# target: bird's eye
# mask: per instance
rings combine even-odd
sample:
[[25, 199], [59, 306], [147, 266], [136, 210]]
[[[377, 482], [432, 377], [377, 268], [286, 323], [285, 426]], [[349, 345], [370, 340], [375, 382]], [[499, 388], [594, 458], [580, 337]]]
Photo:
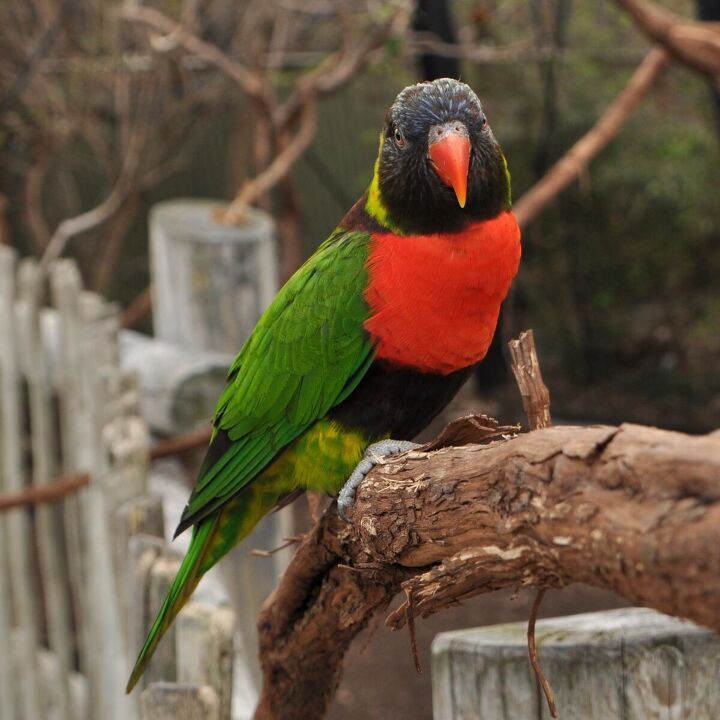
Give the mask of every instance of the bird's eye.
[[394, 131], [394, 139], [397, 145], [402, 146], [405, 144], [405, 140], [404, 136], [402, 132], [399, 128], [396, 127]]
[[483, 129], [487, 128], [488, 124], [488, 121], [486, 116], [484, 115], [482, 116], [481, 125], [482, 129]]

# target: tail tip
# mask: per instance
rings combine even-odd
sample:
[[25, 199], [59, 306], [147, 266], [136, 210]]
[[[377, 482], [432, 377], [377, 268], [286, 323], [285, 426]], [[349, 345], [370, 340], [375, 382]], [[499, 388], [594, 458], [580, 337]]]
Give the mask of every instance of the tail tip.
[[125, 691], [126, 694], [130, 694], [136, 686], [144, 673], [146, 668], [147, 662], [142, 662], [140, 657], [134, 667], [131, 673], [126, 686]]

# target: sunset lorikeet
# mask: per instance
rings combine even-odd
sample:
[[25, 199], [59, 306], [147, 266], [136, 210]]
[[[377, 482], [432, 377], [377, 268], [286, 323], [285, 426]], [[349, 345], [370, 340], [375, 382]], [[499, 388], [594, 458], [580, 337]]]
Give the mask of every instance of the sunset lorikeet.
[[[486, 354], [496, 327], [500, 306], [517, 271], [520, 258], [520, 231], [510, 209], [510, 179], [505, 159], [489, 127], [480, 102], [469, 86], [449, 78], [404, 88], [388, 111], [370, 186], [329, 237], [278, 293], [229, 370], [228, 383], [217, 405], [212, 440], [176, 533], [193, 526], [191, 545], [138, 658], [128, 684], [128, 691], [136, 684], [163, 634], [193, 591], [202, 575], [248, 534], [264, 515], [305, 488], [332, 494], [339, 491], [370, 445], [387, 438], [410, 440], [442, 410]], [[343, 503], [352, 502], [353, 489], [344, 494]]]

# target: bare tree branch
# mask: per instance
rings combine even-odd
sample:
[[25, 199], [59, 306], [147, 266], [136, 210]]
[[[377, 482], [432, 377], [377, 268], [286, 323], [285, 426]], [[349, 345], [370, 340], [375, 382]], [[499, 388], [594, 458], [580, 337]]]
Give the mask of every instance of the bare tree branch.
[[[301, 544], [282, 581], [264, 607], [258, 623], [264, 683], [256, 718], [279, 720], [321, 719], [340, 678], [342, 657], [353, 637], [363, 628], [375, 611], [387, 605], [401, 586], [412, 599], [415, 617], [426, 616], [479, 593], [515, 586], [560, 587], [578, 581], [617, 592], [635, 604], [644, 605], [720, 630], [720, 554], [706, 551], [720, 544], [720, 431], [699, 437], [633, 425], [614, 427], [553, 427], [486, 443], [411, 452], [374, 469], [361, 486], [348, 526], [338, 519], [333, 505]], [[407, 600], [390, 614], [386, 624], [395, 629], [407, 621]], [[483, 440], [486, 422], [476, 417], [477, 439]], [[447, 439], [459, 438], [464, 430], [458, 427]], [[473, 430], [464, 428], [466, 440]]]
[[316, 101], [313, 95], [307, 97], [303, 109], [298, 130], [290, 142], [275, 156], [270, 164], [255, 177], [247, 181], [242, 187], [223, 215], [221, 221], [230, 223], [239, 221], [243, 216], [245, 208], [267, 192], [280, 180], [287, 174], [293, 165], [311, 143], [315, 135], [316, 127]]
[[[550, 394], [542, 378], [532, 330], [528, 330], [521, 333], [517, 339], [510, 340], [508, 344], [511, 357], [511, 365], [521, 396], [524, 409], [528, 418], [530, 430], [535, 430], [550, 427], [551, 423], [550, 408]], [[535, 624], [545, 589], [541, 587], [537, 592], [530, 614], [527, 631], [529, 660], [545, 696], [550, 714], [554, 719], [558, 716], [552, 688], [546, 677], [538, 655], [535, 634]]]
[[153, 47], [156, 51], [172, 49], [178, 45], [188, 52], [204, 59], [237, 83], [242, 91], [265, 107], [270, 108], [273, 102], [270, 86], [263, 82], [263, 78], [232, 58], [215, 46], [202, 40], [182, 25], [153, 8], [126, 4], [121, 11], [121, 17], [126, 21], [144, 25], [154, 31], [165, 35], [164, 41], [154, 40]]
[[28, 506], [54, 502], [66, 496], [75, 492], [89, 484], [91, 480], [88, 474], [73, 474], [54, 478], [41, 485], [30, 487], [20, 492], [6, 495], [0, 494], [0, 512]]
[[108, 196], [99, 204], [92, 209], [74, 217], [63, 220], [56, 228], [40, 260], [40, 269], [46, 274], [51, 263], [61, 255], [68, 241], [73, 237], [87, 232], [96, 228], [111, 219], [121, 208], [132, 191], [132, 186], [140, 162], [140, 158], [143, 147], [143, 128], [136, 126], [130, 137], [125, 153], [125, 158], [121, 172]]
[[394, 15], [382, 25], [367, 33], [358, 41], [350, 43], [337, 53], [329, 56], [313, 71], [304, 77], [277, 113], [274, 122], [279, 127], [283, 127], [291, 123], [309, 95], [327, 95], [336, 92], [371, 62], [373, 50], [382, 45], [390, 34], [398, 19]]
[[661, 45], [678, 61], [696, 70], [712, 77], [720, 76], [720, 23], [692, 22], [648, 0], [617, 0], [618, 5], [630, 15], [638, 28], [653, 41]]
[[543, 177], [514, 204], [514, 212], [520, 225], [525, 226], [531, 222], [574, 180], [582, 175], [591, 159], [616, 137], [621, 127], [662, 75], [669, 65], [669, 55], [663, 48], [653, 48], [634, 73], [623, 90], [607, 108], [594, 127], [572, 146], [550, 169]]

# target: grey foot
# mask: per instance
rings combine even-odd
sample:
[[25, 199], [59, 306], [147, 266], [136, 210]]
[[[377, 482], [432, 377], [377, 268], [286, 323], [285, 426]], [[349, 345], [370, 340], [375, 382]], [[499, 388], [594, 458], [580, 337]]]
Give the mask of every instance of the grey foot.
[[418, 444], [409, 441], [388, 439], [371, 444], [365, 451], [362, 459], [355, 468], [340, 491], [337, 501], [338, 513], [343, 520], [348, 521], [347, 512], [354, 503], [357, 489], [366, 476], [375, 465], [379, 464], [384, 456], [400, 454], [417, 447]]

